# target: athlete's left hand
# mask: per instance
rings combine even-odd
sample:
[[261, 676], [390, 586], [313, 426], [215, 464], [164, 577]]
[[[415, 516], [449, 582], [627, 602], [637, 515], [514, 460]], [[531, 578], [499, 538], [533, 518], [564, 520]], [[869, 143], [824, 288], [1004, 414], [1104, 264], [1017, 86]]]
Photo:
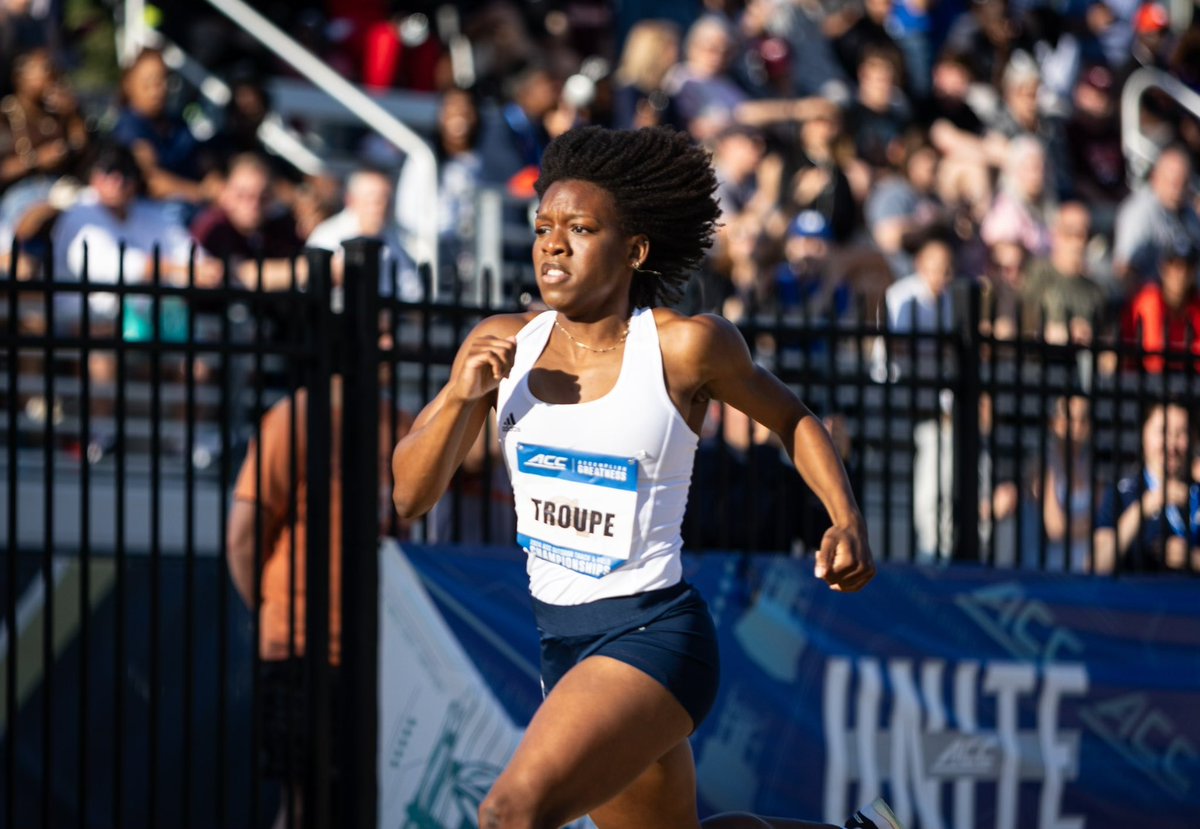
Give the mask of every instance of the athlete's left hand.
[[827, 582], [832, 590], [840, 592], [855, 592], [865, 586], [874, 576], [875, 568], [863, 519], [859, 517], [848, 524], [835, 525], [825, 532], [816, 557], [814, 572], [817, 577]]

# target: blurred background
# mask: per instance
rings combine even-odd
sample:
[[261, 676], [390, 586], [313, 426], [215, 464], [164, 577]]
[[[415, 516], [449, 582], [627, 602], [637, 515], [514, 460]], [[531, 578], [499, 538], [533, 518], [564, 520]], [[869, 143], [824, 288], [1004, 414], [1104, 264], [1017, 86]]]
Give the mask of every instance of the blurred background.
[[391, 448], [444, 380], [461, 337], [486, 314], [539, 307], [529, 254], [538, 162], [549, 140], [576, 125], [678, 128], [713, 154], [722, 225], [677, 310], [724, 315], [742, 330], [756, 360], [797, 391], [831, 432], [867, 517], [882, 574], [865, 596], [828, 597], [811, 578], [811, 559], [828, 519], [766, 429], [715, 403], [701, 435], [685, 532], [689, 574], [713, 604], [727, 664], [719, 707], [695, 737], [703, 813], [734, 809], [840, 820], [881, 792], [911, 828], [1200, 826], [1200, 733], [1188, 713], [1200, 699], [1200, 432], [1200, 222], [1195, 167], [1200, 147], [1200, 32], [1193, 3], [1132, 0], [877, 0], [366, 2], [0, 0], [0, 741], [0, 826], [474, 826], [476, 806], [539, 699], [535, 644], [495, 425], [490, 423], [443, 500], [420, 522], [399, 522], [390, 504]]

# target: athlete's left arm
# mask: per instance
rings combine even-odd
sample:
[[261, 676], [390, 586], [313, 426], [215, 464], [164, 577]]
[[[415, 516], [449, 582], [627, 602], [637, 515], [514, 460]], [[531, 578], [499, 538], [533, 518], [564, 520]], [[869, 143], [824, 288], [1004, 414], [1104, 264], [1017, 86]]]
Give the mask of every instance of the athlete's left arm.
[[767, 370], [755, 364], [740, 332], [727, 319], [705, 315], [691, 318], [691, 331], [687, 340], [702, 387], [709, 395], [730, 405], [772, 430], [782, 441], [798, 472], [825, 506], [833, 525], [824, 535], [817, 557], [816, 574], [838, 591], [857, 591], [873, 577], [875, 570], [865, 524], [844, 467], [826, 428], [786, 385]]

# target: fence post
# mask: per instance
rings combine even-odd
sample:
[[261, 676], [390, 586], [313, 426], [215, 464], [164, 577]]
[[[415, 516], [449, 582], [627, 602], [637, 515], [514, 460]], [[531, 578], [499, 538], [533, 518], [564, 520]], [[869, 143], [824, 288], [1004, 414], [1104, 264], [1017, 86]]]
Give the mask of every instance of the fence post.
[[981, 368], [979, 330], [981, 318], [981, 295], [979, 283], [975, 279], [959, 280], [953, 287], [955, 319], [957, 326], [957, 387], [953, 410], [954, 434], [954, 499], [955, 531], [954, 560], [978, 562], [980, 557], [979, 515], [980, 409], [981, 384], [979, 374]]
[[378, 796], [377, 752], [378, 710], [378, 645], [380, 480], [379, 295], [382, 244], [378, 240], [362, 238], [345, 242], [341, 366], [343, 378], [342, 459], [342, 527], [343, 570], [342, 593], [343, 732], [341, 825], [350, 829], [376, 829]]
[[306, 509], [307, 513], [305, 617], [306, 642], [305, 671], [311, 752], [308, 767], [305, 771], [304, 800], [305, 825], [317, 829], [327, 829], [332, 826], [330, 809], [331, 755], [331, 673], [329, 667], [330, 619], [330, 600], [328, 587], [330, 574], [331, 451], [332, 427], [331, 383], [334, 363], [330, 303], [332, 276], [330, 252], [310, 248], [305, 251], [308, 267], [308, 337], [313, 346], [306, 379], [307, 391]]

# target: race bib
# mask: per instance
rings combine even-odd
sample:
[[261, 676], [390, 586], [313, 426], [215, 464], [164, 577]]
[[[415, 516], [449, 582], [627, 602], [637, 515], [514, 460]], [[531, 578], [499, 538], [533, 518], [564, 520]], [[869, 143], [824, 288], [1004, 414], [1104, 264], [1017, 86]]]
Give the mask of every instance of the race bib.
[[529, 554], [590, 576], [601, 577], [628, 560], [632, 554], [637, 502], [638, 465], [635, 458], [588, 454], [536, 445], [518, 444], [516, 476], [517, 541]]

